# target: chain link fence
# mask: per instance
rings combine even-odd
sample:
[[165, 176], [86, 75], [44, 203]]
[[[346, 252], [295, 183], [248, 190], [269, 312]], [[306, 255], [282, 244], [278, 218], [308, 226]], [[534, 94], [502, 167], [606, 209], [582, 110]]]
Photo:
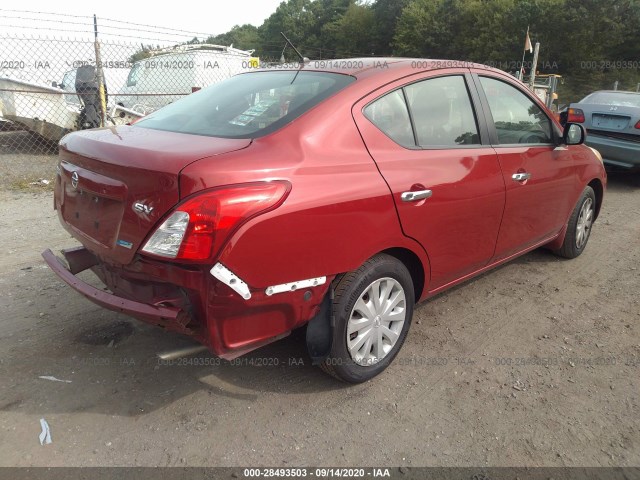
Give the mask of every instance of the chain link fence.
[[259, 66], [259, 59], [252, 56], [252, 51], [243, 51], [230, 47], [206, 44], [183, 44], [171, 47], [155, 48], [134, 43], [80, 39], [70, 39], [0, 34], [0, 151], [7, 153], [55, 153], [57, 142], [68, 132], [90, 128], [128, 124], [184, 96], [236, 74]]

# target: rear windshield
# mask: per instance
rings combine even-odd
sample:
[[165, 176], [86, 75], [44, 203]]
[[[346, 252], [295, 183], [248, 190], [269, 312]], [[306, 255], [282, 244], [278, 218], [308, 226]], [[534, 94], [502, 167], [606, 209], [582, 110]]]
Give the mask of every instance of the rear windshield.
[[254, 138], [268, 134], [288, 123], [356, 79], [348, 75], [322, 72], [298, 71], [262, 71], [238, 75], [194, 93], [160, 109], [134, 124], [140, 127], [182, 133], [229, 138]]
[[619, 106], [640, 107], [640, 94], [632, 93], [601, 92], [600, 92], [596, 92], [589, 95], [578, 103], [604, 105]]

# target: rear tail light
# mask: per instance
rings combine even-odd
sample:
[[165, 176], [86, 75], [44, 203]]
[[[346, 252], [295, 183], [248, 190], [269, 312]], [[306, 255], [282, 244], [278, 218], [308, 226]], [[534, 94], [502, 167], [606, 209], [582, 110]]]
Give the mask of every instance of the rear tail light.
[[640, 119], [635, 125], [635, 129], [640, 129]]
[[585, 122], [585, 118], [584, 113], [581, 109], [573, 108], [569, 108], [568, 110], [567, 123], [583, 123]]
[[249, 219], [278, 207], [285, 199], [290, 189], [290, 183], [283, 181], [273, 181], [236, 185], [209, 190], [191, 197], [177, 207], [155, 231], [142, 248], [142, 252], [161, 257], [179, 260], [206, 260], [219, 250], [228, 237], [239, 227]]

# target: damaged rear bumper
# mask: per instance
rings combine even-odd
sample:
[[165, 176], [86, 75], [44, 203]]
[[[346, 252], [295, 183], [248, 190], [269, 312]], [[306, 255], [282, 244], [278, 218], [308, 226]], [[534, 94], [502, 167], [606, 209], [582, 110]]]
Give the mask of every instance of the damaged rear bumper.
[[92, 302], [107, 309], [129, 315], [152, 324], [167, 326], [181, 324], [180, 317], [185, 314], [180, 308], [157, 305], [152, 305], [123, 298], [92, 286], [76, 277], [76, 274], [88, 269], [97, 264], [97, 259], [84, 247], [61, 251], [69, 265], [69, 269], [49, 248], [41, 254], [46, 263], [57, 276], [76, 291]]
[[[95, 304], [115, 312], [122, 313], [173, 332], [184, 334], [205, 345], [218, 357], [230, 360], [285, 337], [294, 329], [301, 326], [316, 315], [325, 296], [332, 278], [322, 277], [275, 286], [249, 289], [236, 275], [220, 266], [216, 268], [181, 266], [152, 261], [142, 258], [126, 266], [105, 263], [84, 246], [62, 251], [64, 261], [49, 250], [42, 253], [44, 260], [58, 277], [76, 291]], [[108, 289], [97, 288], [80, 279], [77, 274], [90, 269]]]

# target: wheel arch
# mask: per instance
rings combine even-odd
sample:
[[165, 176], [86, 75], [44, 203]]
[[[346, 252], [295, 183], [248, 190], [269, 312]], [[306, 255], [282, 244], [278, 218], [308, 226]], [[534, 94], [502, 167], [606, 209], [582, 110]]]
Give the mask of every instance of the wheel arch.
[[393, 247], [380, 252], [391, 256], [399, 260], [406, 267], [410, 274], [413, 282], [415, 298], [415, 303], [417, 303], [423, 295], [426, 283], [426, 273], [423, 263], [417, 254], [407, 248], [399, 247]]
[[594, 191], [596, 198], [596, 204], [595, 215], [594, 220], [598, 218], [603, 201], [604, 193], [604, 187], [602, 183], [599, 178], [595, 178], [588, 183], [588, 184]]
[[[604, 192], [604, 186], [602, 182], [599, 178], [594, 178], [585, 185], [593, 189], [596, 199], [596, 204], [594, 222], [598, 216], [603, 202]], [[558, 250], [562, 245], [567, 233], [565, 224], [562, 229], [557, 238], [545, 246], [552, 251]], [[569, 214], [569, 219], [571, 215]]]

